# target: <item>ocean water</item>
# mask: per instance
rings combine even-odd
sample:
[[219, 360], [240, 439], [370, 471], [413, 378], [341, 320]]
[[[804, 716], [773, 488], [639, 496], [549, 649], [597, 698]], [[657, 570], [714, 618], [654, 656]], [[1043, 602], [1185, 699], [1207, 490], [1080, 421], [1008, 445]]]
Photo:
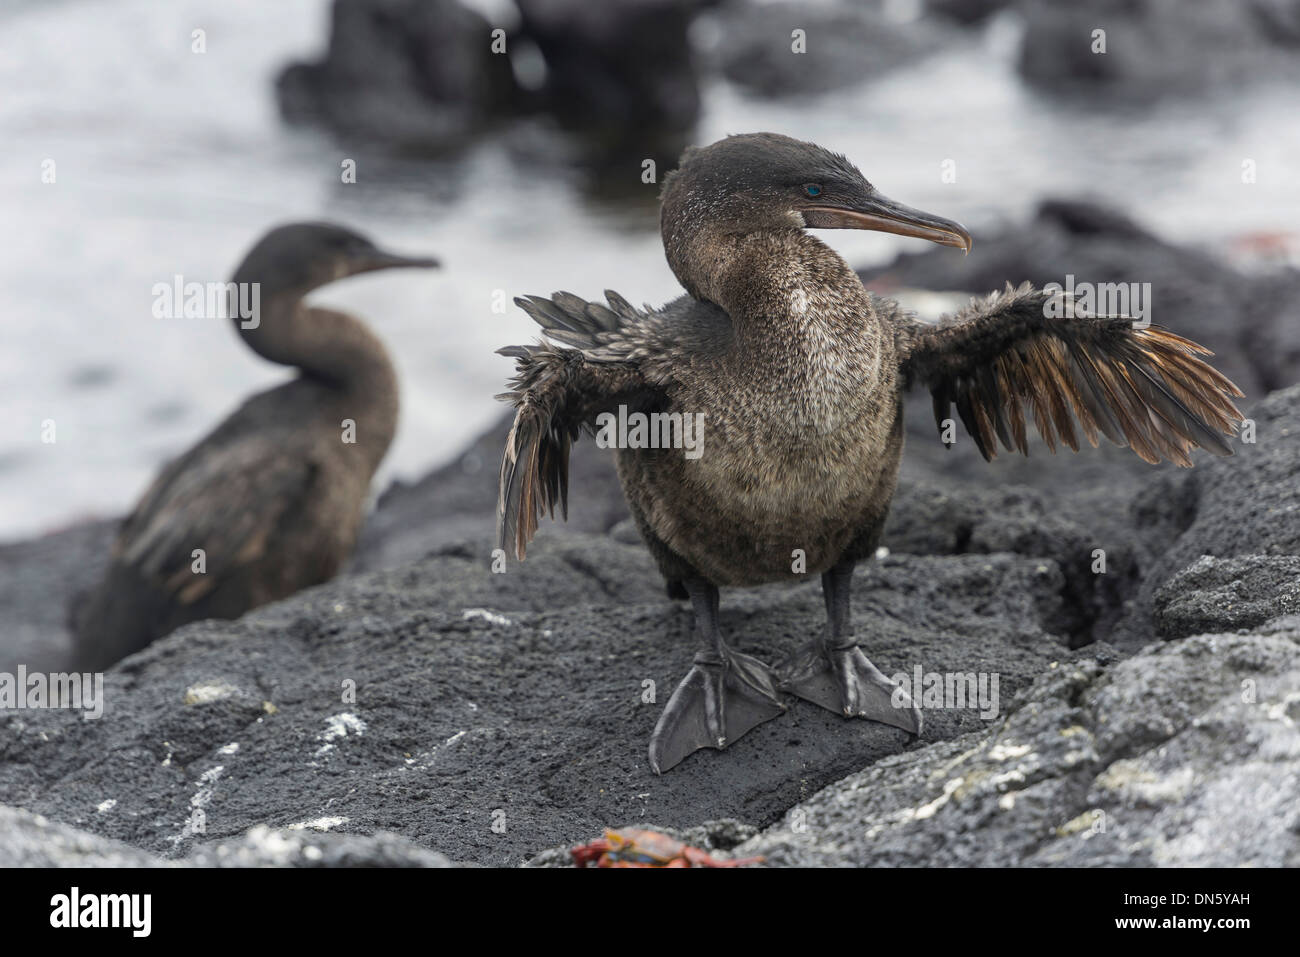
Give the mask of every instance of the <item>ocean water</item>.
[[[591, 296], [615, 287], [633, 301], [660, 302], [678, 293], [660, 249], [654, 203], [600, 200], [549, 151], [530, 156], [526, 138], [486, 137], [455, 158], [420, 163], [358, 156], [358, 185], [340, 184], [340, 162], [350, 155], [324, 132], [284, 127], [276, 110], [271, 81], [284, 62], [318, 53], [326, 41], [327, 0], [0, 0], [0, 387], [0, 540], [10, 540], [126, 510], [162, 463], [198, 439], [247, 395], [292, 374], [248, 353], [224, 319], [154, 319], [151, 288], [179, 274], [198, 281], [222, 281], [265, 227], [291, 219], [328, 218], [352, 225], [395, 250], [434, 253], [445, 261], [441, 272], [378, 274], [331, 286], [313, 298], [364, 316], [393, 352], [404, 387], [401, 429], [375, 485], [417, 476], [447, 460], [502, 411], [493, 398], [511, 369], [495, 348], [534, 337], [529, 320], [513, 308], [493, 310], [501, 296], [566, 289]], [[1036, 95], [1018, 81], [1012, 64], [1016, 23], [1005, 17], [955, 49], [869, 84], [810, 100], [752, 101], [723, 82], [709, 84], [697, 142], [764, 128], [819, 141], [849, 155], [887, 196], [964, 222], [978, 234], [1021, 219], [1044, 195], [1092, 195], [1113, 202], [1170, 239], [1222, 247], [1243, 233], [1291, 230], [1300, 199], [1295, 89], [1278, 83], [1153, 109], [1085, 109]], [[840, 231], [825, 237], [855, 265], [884, 260], [920, 241]], [[191, 31], [206, 30], [207, 53], [191, 52]], [[1258, 183], [1240, 182], [1244, 159], [1257, 163]], [[944, 160], [956, 162], [956, 182], [940, 180]], [[56, 181], [41, 181], [52, 160]]]

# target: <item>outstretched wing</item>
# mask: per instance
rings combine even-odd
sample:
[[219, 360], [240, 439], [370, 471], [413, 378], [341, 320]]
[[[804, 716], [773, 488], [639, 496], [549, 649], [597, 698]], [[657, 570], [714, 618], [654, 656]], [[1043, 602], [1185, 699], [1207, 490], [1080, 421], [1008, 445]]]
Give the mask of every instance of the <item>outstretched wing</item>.
[[597, 415], [627, 405], [630, 411], [647, 410], [667, 401], [662, 382], [648, 371], [644, 360], [648, 344], [658, 336], [661, 325], [656, 314], [639, 312], [614, 292], [606, 292], [609, 307], [560, 292], [548, 299], [532, 296], [514, 301], [542, 327], [546, 337], [569, 347], [544, 342], [531, 346], [511, 346], [497, 351], [517, 360], [511, 390], [497, 397], [514, 405], [516, 413], [502, 460], [498, 509], [498, 544], [522, 559], [543, 513], [553, 517], [557, 509], [567, 519], [568, 463], [570, 446], [584, 430], [593, 432]]
[[979, 300], [934, 327], [904, 319], [898, 329], [905, 383], [923, 385], [932, 392], [936, 422], [941, 430], [955, 403], [960, 418], [986, 460], [995, 456], [999, 439], [1005, 448], [1027, 454], [1025, 412], [1028, 408], [1040, 434], [1054, 452], [1057, 439], [1077, 452], [1076, 419], [1089, 443], [1096, 447], [1098, 432], [1153, 464], [1164, 459], [1188, 468], [1192, 463], [1188, 453], [1198, 446], [1222, 457], [1233, 453], [1229, 440], [1242, 416], [1231, 399], [1244, 395], [1237, 386], [1199, 357], [1211, 355], [1208, 349], [1158, 326], [1136, 327], [1130, 318], [1082, 316], [1072, 302], [1026, 285]]

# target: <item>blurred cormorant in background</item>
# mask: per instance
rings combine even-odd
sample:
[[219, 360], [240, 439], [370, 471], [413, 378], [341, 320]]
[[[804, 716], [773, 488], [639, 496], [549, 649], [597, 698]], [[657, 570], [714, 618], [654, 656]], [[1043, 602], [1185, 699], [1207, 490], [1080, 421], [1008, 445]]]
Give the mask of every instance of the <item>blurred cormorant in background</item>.
[[167, 465], [124, 522], [114, 543], [110, 565], [99, 587], [73, 601], [74, 666], [92, 670], [105, 668], [185, 623], [206, 618], [235, 619], [247, 611], [333, 577], [351, 553], [361, 525], [370, 482], [393, 437], [398, 415], [398, 385], [393, 365], [381, 341], [355, 316], [303, 303], [308, 292], [345, 277], [381, 269], [437, 266], [437, 260], [391, 254], [349, 229], [326, 223], [294, 223], [270, 230], [247, 255], [232, 277], [235, 284], [260, 284], [260, 313], [251, 321], [242, 320], [233, 304], [229, 312], [246, 344], [264, 358], [300, 369], [297, 378], [251, 397], [208, 436]]

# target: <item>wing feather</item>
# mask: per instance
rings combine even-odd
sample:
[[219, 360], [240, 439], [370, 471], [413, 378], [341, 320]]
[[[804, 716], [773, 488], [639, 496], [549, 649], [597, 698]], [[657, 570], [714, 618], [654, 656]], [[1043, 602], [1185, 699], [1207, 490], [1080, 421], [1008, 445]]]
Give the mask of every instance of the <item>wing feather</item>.
[[995, 457], [998, 446], [1027, 455], [1026, 411], [1050, 450], [1059, 443], [1077, 451], [1080, 433], [1094, 447], [1101, 435], [1152, 463], [1167, 460], [1184, 467], [1191, 466], [1190, 450], [1199, 447], [1219, 456], [1232, 455], [1231, 439], [1242, 416], [1232, 400], [1243, 395], [1239, 388], [1200, 357], [1213, 355], [1205, 347], [1158, 326], [1137, 327], [1129, 318], [1082, 315], [1076, 305], [1026, 285], [978, 301], [935, 327], [900, 318], [900, 341], [905, 382], [930, 388], [936, 422], [941, 429], [953, 406], [985, 459]]
[[533, 346], [510, 346], [498, 351], [517, 360], [511, 390], [497, 397], [515, 406], [515, 419], [507, 439], [501, 467], [498, 506], [498, 538], [500, 547], [523, 559], [543, 514], [567, 519], [569, 449], [582, 433], [594, 431], [596, 416], [624, 405], [640, 410], [664, 401], [661, 386], [650, 381], [634, 357], [652, 318], [635, 311], [622, 297], [607, 292], [609, 307], [589, 302], [569, 293], [556, 293], [549, 299], [533, 296], [514, 300], [543, 328], [546, 338], [565, 344], [566, 348], [544, 341]]

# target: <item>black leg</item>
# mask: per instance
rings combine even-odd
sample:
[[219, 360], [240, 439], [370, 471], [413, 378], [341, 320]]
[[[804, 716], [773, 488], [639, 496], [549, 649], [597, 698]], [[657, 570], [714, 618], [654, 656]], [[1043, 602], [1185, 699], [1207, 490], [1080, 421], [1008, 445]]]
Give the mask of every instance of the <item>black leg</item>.
[[858, 646], [851, 622], [850, 598], [854, 562], [846, 560], [821, 575], [828, 622], [824, 636], [795, 652], [780, 668], [781, 686], [797, 695], [847, 717], [866, 717], [918, 734], [923, 730], [921, 713], [909, 696], [875, 667]]
[[720, 594], [718, 588], [709, 583], [699, 579], [683, 581], [694, 612], [698, 640], [704, 648], [696, 658], [707, 656], [713, 664], [721, 664], [724, 646], [718, 622], [720, 602]]
[[683, 582], [693, 607], [700, 649], [695, 656], [692, 668], [673, 693], [652, 734], [649, 751], [650, 766], [657, 774], [670, 769], [690, 754], [703, 747], [722, 749], [757, 725], [784, 712], [785, 708], [770, 670], [761, 661], [728, 648], [718, 626], [719, 593], [716, 587], [701, 579], [689, 579]]
[[852, 578], [856, 562], [849, 561], [840, 563], [822, 575], [822, 585], [827, 614], [827, 644], [831, 647], [842, 647], [844, 640], [849, 640], [849, 644], [855, 644], [851, 619], [851, 602]]

